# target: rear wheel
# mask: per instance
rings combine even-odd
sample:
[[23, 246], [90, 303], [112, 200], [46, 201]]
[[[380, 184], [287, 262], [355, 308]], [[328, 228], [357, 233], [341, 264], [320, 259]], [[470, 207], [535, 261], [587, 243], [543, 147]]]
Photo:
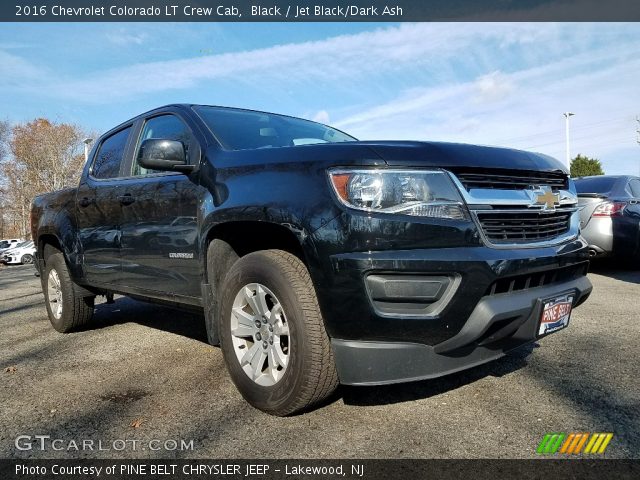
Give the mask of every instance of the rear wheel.
[[337, 388], [338, 380], [330, 344], [319, 309], [314, 287], [304, 264], [292, 254], [277, 249], [250, 253], [239, 259], [226, 275], [222, 290], [223, 296], [218, 317], [221, 345], [226, 363], [232, 379], [244, 398], [255, 407], [270, 414], [284, 416], [306, 409], [328, 397]]
[[62, 253], [55, 250], [49, 250], [45, 263], [45, 269], [42, 280], [46, 306], [49, 319], [55, 330], [62, 333], [66, 333], [79, 328], [89, 322], [93, 315], [94, 303], [94, 297], [81, 297], [76, 293]]

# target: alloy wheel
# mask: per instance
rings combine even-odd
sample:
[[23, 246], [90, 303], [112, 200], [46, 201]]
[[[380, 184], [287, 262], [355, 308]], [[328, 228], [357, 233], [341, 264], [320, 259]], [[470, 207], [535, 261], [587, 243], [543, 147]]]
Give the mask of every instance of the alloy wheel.
[[52, 269], [49, 273], [47, 281], [47, 295], [50, 308], [52, 314], [56, 319], [60, 319], [62, 315], [63, 301], [60, 278], [56, 270]]
[[257, 384], [263, 386], [272, 386], [282, 379], [290, 359], [290, 334], [286, 315], [280, 302], [274, 294], [264, 285], [257, 283], [251, 283], [242, 287], [235, 297], [230, 320], [231, 332], [233, 345], [237, 360], [247, 376]]

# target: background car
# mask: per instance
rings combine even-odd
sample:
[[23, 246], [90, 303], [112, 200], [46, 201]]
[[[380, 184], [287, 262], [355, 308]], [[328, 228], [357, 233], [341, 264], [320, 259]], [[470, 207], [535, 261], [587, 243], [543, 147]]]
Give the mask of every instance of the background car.
[[33, 241], [25, 241], [12, 248], [8, 249], [1, 253], [0, 260], [6, 264], [32, 264], [34, 261], [36, 250]]
[[5, 240], [0, 240], [0, 253], [1, 253], [11, 248], [13, 248], [25, 241], [21, 239], [3, 239]]
[[582, 208], [580, 214], [580, 222], [582, 234], [589, 244], [590, 254], [593, 257], [615, 256], [636, 262], [640, 261], [640, 177], [630, 176], [622, 176], [603, 175], [574, 179], [579, 199], [579, 204]]

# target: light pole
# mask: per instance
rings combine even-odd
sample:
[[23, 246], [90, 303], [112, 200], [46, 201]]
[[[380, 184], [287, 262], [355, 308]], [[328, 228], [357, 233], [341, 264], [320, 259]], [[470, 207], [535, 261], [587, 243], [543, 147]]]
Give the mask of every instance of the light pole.
[[89, 153], [91, 142], [92, 144], [93, 140], [92, 138], [86, 138], [83, 140], [84, 146], [84, 151], [85, 163], [88, 159]]
[[566, 162], [567, 168], [571, 169], [570, 168], [571, 159], [570, 156], [570, 148], [569, 125], [569, 117], [574, 115], [574, 113], [568, 112], [563, 113], [563, 114], [565, 118], [565, 123], [566, 145]]
[[[636, 143], [637, 141], [639, 146], [640, 144], [640, 115], [636, 115], [636, 122], [638, 122], [638, 127], [636, 131], [636, 132], [638, 135], [638, 137], [636, 139]], [[637, 172], [640, 173], [640, 170]]]

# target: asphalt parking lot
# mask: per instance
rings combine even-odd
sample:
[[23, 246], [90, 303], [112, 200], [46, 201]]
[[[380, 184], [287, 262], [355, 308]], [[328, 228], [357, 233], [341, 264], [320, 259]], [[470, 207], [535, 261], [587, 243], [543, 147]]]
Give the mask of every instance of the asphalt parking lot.
[[[637, 369], [640, 352], [640, 272], [599, 267], [590, 276], [595, 290], [588, 302], [573, 313], [569, 328], [495, 362], [437, 380], [388, 387], [342, 388], [329, 404], [293, 418], [273, 418], [248, 406], [233, 386], [225, 370], [220, 349], [208, 346], [202, 317], [119, 297], [114, 305], [98, 304], [91, 328], [65, 336], [54, 331], [48, 322], [39, 283], [32, 266], [3, 266], [0, 273], [0, 457], [21, 458], [429, 458], [532, 458], [545, 432], [614, 432], [614, 437], [605, 455], [609, 458], [636, 458], [640, 451], [640, 392]], [[20, 435], [46, 435], [61, 440], [55, 449], [17, 450], [14, 440]], [[76, 450], [71, 442], [95, 441], [94, 450]], [[115, 440], [128, 440], [125, 450], [114, 450]], [[187, 443], [186, 449], [174, 448], [173, 440]]]

